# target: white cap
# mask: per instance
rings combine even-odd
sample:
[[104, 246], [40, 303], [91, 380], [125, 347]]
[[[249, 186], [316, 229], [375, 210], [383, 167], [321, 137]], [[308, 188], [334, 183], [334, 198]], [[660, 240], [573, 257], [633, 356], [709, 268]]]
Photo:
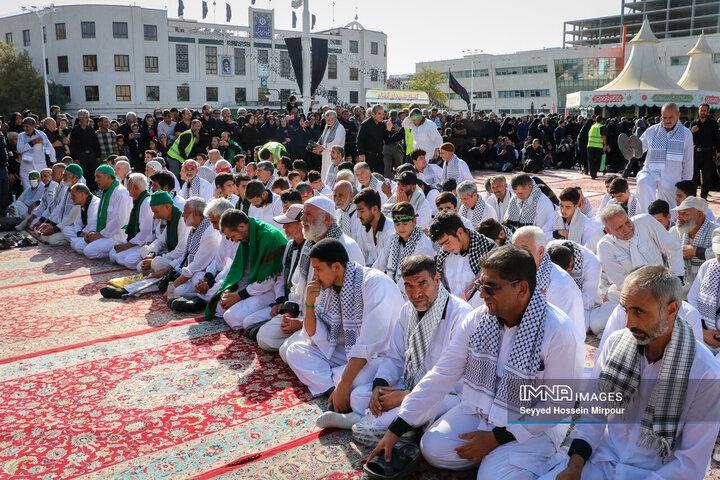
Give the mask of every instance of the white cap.
[[305, 205], [313, 205], [331, 215], [334, 216], [336, 215], [337, 209], [335, 205], [332, 200], [327, 197], [323, 195], [314, 196], [305, 203]]
[[303, 204], [292, 204], [284, 214], [277, 216], [273, 217], [274, 221], [280, 224], [284, 224], [300, 222], [301, 217], [303, 212]]
[[706, 213], [708, 207], [707, 200], [693, 196], [688, 196], [683, 200], [681, 204], [671, 210], [674, 211], [680, 211], [689, 209], [694, 208], [702, 213]]

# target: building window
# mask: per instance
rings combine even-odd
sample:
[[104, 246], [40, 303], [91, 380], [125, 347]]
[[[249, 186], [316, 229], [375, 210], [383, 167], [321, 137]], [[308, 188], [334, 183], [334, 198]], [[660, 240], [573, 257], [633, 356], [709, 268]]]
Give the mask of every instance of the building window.
[[350, 91], [349, 94], [349, 101], [351, 104], [355, 104], [359, 103], [359, 92], [357, 91]]
[[190, 100], [190, 91], [189, 86], [178, 86], [177, 89], [177, 101], [185, 102], [189, 102]]
[[205, 52], [206, 74], [210, 74], [212, 75], [217, 74], [218, 69], [217, 68], [217, 47], [213, 47], [205, 46]]
[[265, 65], [269, 64], [269, 51], [265, 49], [259, 49], [258, 52], [258, 63], [261, 64], [265, 64]]
[[376, 69], [371, 69], [370, 74], [370, 80], [374, 82], [378, 81], [378, 70]]
[[386, 57], [387, 57], [387, 44], [384, 44], [383, 47], [383, 56]]
[[236, 104], [241, 104], [245, 102], [246, 102], [246, 88], [235, 88], [235, 100]]
[[5, 34], [5, 42], [6, 44], [10, 44], [13, 43], [13, 36], [11, 32]]
[[673, 66], [678, 66], [687, 65], [689, 62], [689, 56], [685, 55], [683, 56], [671, 56], [670, 59], [670, 65]]
[[280, 73], [281, 77], [289, 79], [293, 77], [293, 70], [289, 54], [289, 52], [280, 50]]
[[112, 22], [113, 38], [124, 39], [128, 39], [128, 26], [127, 22]]
[[146, 97], [148, 102], [158, 102], [160, 99], [160, 93], [159, 86], [146, 86]]
[[329, 90], [327, 94], [327, 98], [330, 103], [337, 103], [338, 101], [338, 95], [337, 90], [333, 89], [334, 90]]
[[43, 43], [47, 43], [47, 39], [46, 28], [45, 26], [42, 26], [43, 39]]
[[378, 43], [376, 42], [371, 42], [371, 54], [376, 55], [378, 54]]
[[130, 85], [116, 85], [116, 101], [131, 101], [131, 89]]
[[349, 43], [349, 49], [350, 53], [358, 53], [359, 49], [359, 42], [356, 40], [350, 40]]
[[206, 87], [206, 101], [213, 102], [219, 101], [218, 100], [218, 87]]
[[64, 23], [56, 23], [55, 26], [56, 40], [65, 40], [66, 38], [66, 24]]
[[81, 22], [81, 33], [83, 39], [95, 38], [96, 34], [95, 33], [95, 22], [90, 21], [86, 22]]
[[49, 59], [45, 58], [45, 69], [46, 75], [48, 75], [50, 74], [49, 65]]
[[97, 55], [83, 55], [83, 70], [86, 72], [93, 72], [97, 71]]
[[359, 72], [358, 68], [352, 67], [351, 67], [349, 71], [349, 79], [352, 81], [357, 81], [359, 78]]
[[176, 44], [176, 72], [181, 73], [185, 73], [189, 72], [188, 46], [183, 44]]
[[120, 72], [130, 72], [129, 59], [129, 55], [114, 55], [115, 71]]
[[68, 97], [69, 101], [71, 101], [71, 91], [69, 86], [61, 86], [63, 91], [64, 95]]
[[337, 79], [337, 56], [335, 55], [329, 55], [328, 57], [328, 61], [327, 78], [330, 79]]
[[159, 69], [158, 64], [158, 57], [150, 56], [145, 56], [145, 72], [150, 73], [158, 73]]
[[27, 30], [23, 30], [22, 32], [23, 38], [23, 42], [24, 46], [30, 46], [31, 44], [30, 30], [29, 29]]
[[144, 25], [144, 40], [147, 41], [157, 41], [157, 26], [155, 25], [146, 25], [148, 24]]
[[246, 75], [246, 70], [245, 49], [243, 48], [234, 48], [234, 75]]
[[488, 91], [478, 91], [473, 93], [473, 98], [478, 99], [487, 99], [492, 98], [492, 92]]
[[550, 97], [550, 89], [533, 89], [531, 90], [510, 90], [504, 91], [502, 90], [498, 91], [498, 98], [512, 98], [535, 97]]
[[68, 57], [66, 56], [58, 56], [57, 58], [58, 72], [61, 73], [67, 73], [69, 70]]
[[529, 66], [510, 67], [502, 68], [496, 68], [496, 75], [509, 75], [528, 74], [547, 73], [548, 71], [547, 65], [533, 65]]
[[99, 86], [94, 85], [96, 86], [85, 86], [85, 93], [86, 101], [89, 102], [94, 102], [99, 101]]

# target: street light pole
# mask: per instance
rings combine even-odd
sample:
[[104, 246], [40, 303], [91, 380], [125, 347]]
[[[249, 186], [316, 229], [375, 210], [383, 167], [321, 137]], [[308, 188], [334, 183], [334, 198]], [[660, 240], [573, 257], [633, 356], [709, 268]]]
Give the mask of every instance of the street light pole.
[[309, 0], [304, 0], [303, 5], [303, 27], [301, 39], [302, 50], [303, 78], [303, 83], [302, 87], [303, 95], [303, 109], [306, 117], [309, 113], [311, 102], [311, 49], [310, 26], [311, 18], [309, 8]]
[[[471, 58], [471, 84], [470, 89], [471, 87], [470, 98], [470, 109], [471, 115], [474, 114], [474, 58]], [[477, 55], [483, 52], [482, 50], [474, 49], [465, 49], [461, 52], [471, 55]]]
[[34, 13], [38, 16], [40, 27], [40, 37], [42, 57], [42, 63], [41, 68], [43, 75], [44, 96], [46, 116], [50, 118], [50, 107], [48, 83], [46, 63], [47, 62], [46, 58], [45, 41], [43, 29], [43, 16], [48, 13], [54, 10], [54, 3], [49, 6], [41, 8], [31, 6], [29, 7], [25, 6], [21, 7], [21, 10]]

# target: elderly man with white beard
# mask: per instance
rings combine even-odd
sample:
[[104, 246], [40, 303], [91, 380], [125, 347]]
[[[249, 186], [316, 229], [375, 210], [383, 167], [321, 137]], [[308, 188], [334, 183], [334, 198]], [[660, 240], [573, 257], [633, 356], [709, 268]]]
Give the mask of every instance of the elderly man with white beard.
[[681, 245], [685, 267], [684, 284], [683, 291], [687, 294], [695, 278], [700, 267], [705, 261], [713, 258], [714, 254], [712, 250], [712, 234], [720, 225], [711, 221], [706, 215], [707, 207], [707, 200], [698, 197], [690, 196], [684, 199], [680, 205], [671, 210], [677, 213], [677, 224], [670, 229], [670, 233], [674, 236]]
[[357, 210], [353, 200], [355, 194], [352, 183], [346, 180], [339, 180], [335, 185], [333, 192], [333, 200], [337, 209], [337, 222], [343, 233], [352, 238], [359, 238], [360, 231], [363, 227], [361, 222], [357, 216]]
[[336, 112], [332, 110], [328, 110], [324, 115], [325, 123], [325, 127], [321, 136], [317, 142], [317, 146], [313, 149], [313, 153], [322, 155], [322, 159], [321, 178], [324, 183], [329, 184], [327, 180], [328, 173], [330, 166], [333, 161], [331, 155], [332, 147], [337, 146], [344, 147], [346, 133], [344, 128], [338, 120]]

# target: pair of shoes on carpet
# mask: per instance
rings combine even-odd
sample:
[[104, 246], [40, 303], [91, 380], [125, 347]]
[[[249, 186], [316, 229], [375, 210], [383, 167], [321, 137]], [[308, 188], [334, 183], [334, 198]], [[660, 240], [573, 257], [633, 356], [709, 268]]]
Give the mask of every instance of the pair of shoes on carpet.
[[115, 299], [123, 299], [125, 295], [129, 293], [125, 288], [118, 287], [111, 285], [100, 288], [100, 293], [104, 298]]
[[0, 241], [0, 249], [4, 249], [24, 247], [30, 246], [37, 245], [37, 242], [21, 233], [17, 232], [13, 232], [5, 235]]
[[167, 306], [174, 311], [181, 312], [194, 312], [199, 311], [205, 308], [208, 303], [198, 297], [189, 298], [181, 297], [175, 297], [168, 300]]
[[419, 445], [411, 443], [396, 446], [392, 449], [390, 462], [385, 460], [384, 452], [382, 452], [364, 465], [363, 470], [366, 476], [373, 480], [395, 480], [408, 477], [418, 466], [422, 457]]

